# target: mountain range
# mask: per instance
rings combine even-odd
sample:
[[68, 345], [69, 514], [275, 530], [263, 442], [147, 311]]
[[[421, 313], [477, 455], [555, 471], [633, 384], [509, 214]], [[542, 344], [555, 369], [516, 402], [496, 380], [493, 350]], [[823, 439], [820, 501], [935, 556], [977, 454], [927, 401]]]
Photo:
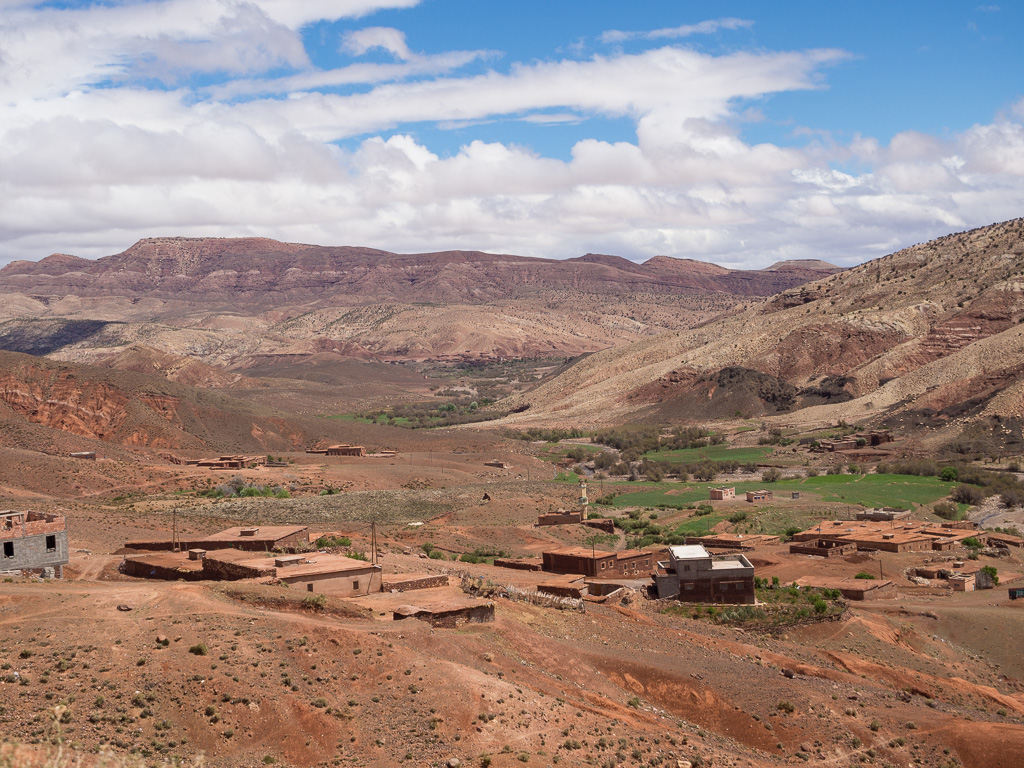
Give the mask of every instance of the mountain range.
[[300, 360], [309, 355], [328, 353], [349, 359], [429, 360], [452, 356], [572, 356], [699, 323], [733, 307], [740, 298], [764, 297], [838, 271], [824, 262], [782, 262], [762, 271], [731, 270], [703, 262], [657, 257], [639, 265], [619, 257], [593, 254], [563, 261], [463, 251], [402, 255], [364, 248], [302, 245], [262, 239], [163, 238], [142, 240], [124, 252], [93, 261], [56, 253], [37, 262], [19, 261], [0, 269], [0, 348], [36, 354], [57, 354], [70, 361], [97, 362], [124, 345], [139, 344], [225, 368], [240, 368]]

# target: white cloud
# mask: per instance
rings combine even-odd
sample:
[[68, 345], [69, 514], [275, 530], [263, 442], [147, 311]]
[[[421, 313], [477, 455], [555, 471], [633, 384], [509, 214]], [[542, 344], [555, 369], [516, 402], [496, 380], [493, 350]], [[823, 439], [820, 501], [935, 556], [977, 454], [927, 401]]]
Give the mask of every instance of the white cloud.
[[[903, 132], [886, 143], [865, 135], [844, 142], [809, 129], [804, 146], [752, 145], [742, 134], [745, 121], [757, 118], [756, 102], [771, 94], [820, 88], [823, 68], [845, 60], [841, 51], [743, 52], [713, 56], [668, 45], [632, 53], [513, 64], [503, 71], [482, 69], [486, 51], [417, 52], [417, 40], [395, 28], [362, 26], [342, 38], [357, 57], [377, 47], [394, 55], [394, 63], [357, 63], [323, 71], [310, 65], [299, 30], [311, 21], [355, 17], [383, 7], [407, 7], [415, 2], [236, 2], [232, 0], [163, 0], [62, 11], [0, 1], [0, 213], [0, 262], [59, 251], [95, 256], [118, 252], [140, 237], [158, 235], [259, 235], [304, 242], [363, 245], [408, 252], [460, 248], [565, 258], [590, 251], [644, 258], [660, 253], [759, 267], [784, 258], [824, 258], [847, 265], [954, 229], [1019, 216], [1024, 193], [1024, 101], [993, 121], [941, 139], [918, 132]], [[474, 127], [497, 123], [522, 127], [554, 124], [578, 137], [555, 158], [515, 142], [472, 139]], [[470, 135], [464, 146], [446, 155], [413, 130], [423, 124], [461, 129]], [[745, 26], [748, 22], [727, 19], [633, 35], [630, 39], [660, 40]], [[635, 125], [635, 138], [608, 142], [589, 132], [590, 118], [617, 118]], [[152, 74], [172, 84], [153, 88]]]
[[363, 29], [348, 31], [343, 37], [342, 48], [356, 56], [361, 56], [371, 49], [380, 48], [388, 51], [400, 60], [409, 61], [414, 55], [407, 45], [404, 33], [397, 29], [388, 27], [371, 27]]
[[707, 20], [696, 24], [657, 29], [648, 31], [632, 31], [610, 30], [603, 32], [600, 38], [601, 42], [608, 43], [622, 42], [630, 40], [652, 40], [675, 39], [683, 38], [699, 34], [712, 34], [721, 30], [733, 30], [752, 27], [754, 21], [736, 18], [724, 18], [715, 20]]

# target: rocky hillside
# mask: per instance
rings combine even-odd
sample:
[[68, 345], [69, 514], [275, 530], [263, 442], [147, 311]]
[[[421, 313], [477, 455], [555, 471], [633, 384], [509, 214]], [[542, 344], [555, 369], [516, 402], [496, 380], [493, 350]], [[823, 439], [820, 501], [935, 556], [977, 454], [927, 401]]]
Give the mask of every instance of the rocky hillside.
[[[65, 454], [70, 451], [100, 450], [106, 455], [126, 456], [133, 450], [163, 451], [198, 456], [221, 452], [264, 453], [268, 451], [301, 450], [316, 441], [360, 441], [364, 425], [284, 414], [253, 402], [251, 397], [235, 397], [170, 381], [158, 375], [130, 370], [114, 370], [54, 361], [16, 353], [0, 352], [0, 448], [25, 448], [42, 453]], [[405, 438], [409, 431], [393, 429]], [[376, 440], [387, 439], [387, 435], [376, 434]]]
[[1024, 418], [1021, 377], [1024, 366], [1024, 221], [1019, 219], [919, 244], [839, 274], [782, 292], [768, 302], [748, 305], [743, 311], [695, 329], [671, 333], [591, 355], [560, 376], [509, 405], [530, 408], [512, 418], [527, 421], [553, 419], [595, 423], [647, 416], [654, 418], [781, 414], [823, 421], [872, 418], [962, 428], [979, 420]]

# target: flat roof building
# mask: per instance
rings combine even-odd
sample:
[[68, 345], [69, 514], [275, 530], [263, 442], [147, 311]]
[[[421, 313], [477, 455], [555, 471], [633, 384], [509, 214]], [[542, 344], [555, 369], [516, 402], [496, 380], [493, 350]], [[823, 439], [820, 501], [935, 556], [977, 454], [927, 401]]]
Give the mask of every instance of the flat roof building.
[[659, 570], [654, 576], [658, 598], [674, 597], [681, 601], [688, 602], [741, 604], [752, 604], [756, 601], [754, 589], [754, 567], [744, 555], [740, 554], [714, 559], [703, 545], [669, 546], [669, 561], [658, 563]]
[[544, 571], [562, 574], [579, 574], [593, 578], [612, 578], [634, 577], [638, 575], [651, 573], [656, 566], [656, 557], [662, 550], [629, 550], [621, 552], [605, 552], [579, 547], [568, 547], [543, 553], [542, 560]]
[[218, 533], [200, 537], [184, 537], [177, 541], [170, 539], [151, 541], [125, 542], [125, 549], [146, 550], [153, 551], [196, 548], [209, 550], [228, 549], [238, 549], [250, 551], [266, 551], [291, 548], [309, 543], [308, 526], [241, 526], [227, 529]]
[[133, 576], [169, 580], [209, 580], [230, 581], [246, 579], [273, 579], [304, 591], [344, 597], [362, 595], [382, 591], [381, 566], [339, 555], [313, 553], [292, 556], [274, 557], [237, 549], [208, 550], [203, 557], [193, 558], [191, 551], [178, 553], [162, 552], [126, 557], [123, 568], [124, 573]]

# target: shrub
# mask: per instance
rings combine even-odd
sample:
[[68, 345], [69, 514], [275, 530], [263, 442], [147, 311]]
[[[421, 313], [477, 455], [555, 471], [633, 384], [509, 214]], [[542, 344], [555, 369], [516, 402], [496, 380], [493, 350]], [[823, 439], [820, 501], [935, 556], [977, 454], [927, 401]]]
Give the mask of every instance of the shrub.
[[326, 596], [323, 594], [316, 594], [314, 595], [308, 595], [302, 599], [302, 607], [309, 610], [318, 611], [323, 610], [326, 605]]
[[781, 711], [788, 713], [794, 713], [795, 709], [794, 705], [788, 701], [780, 701], [777, 705], [777, 709]]
[[325, 536], [316, 540], [315, 545], [318, 548], [348, 547], [351, 546], [351, 539], [343, 536]]
[[969, 548], [976, 549], [980, 549], [982, 546], [981, 542], [975, 537], [969, 537], [963, 540], [963, 545]]
[[876, 577], [872, 574], [864, 572], [860, 572], [855, 575], [854, 579], [874, 580]]
[[761, 478], [764, 483], [773, 483], [778, 481], [782, 475], [780, 470], [771, 466], [763, 472]]
[[959, 511], [955, 504], [947, 502], [940, 502], [935, 504], [934, 509], [934, 513], [941, 518], [948, 520], [957, 520], [959, 517]]
[[959, 475], [958, 470], [954, 467], [949, 466], [942, 469], [939, 475], [939, 478], [944, 481], [956, 481]]
[[188, 649], [191, 654], [199, 656], [203, 656], [207, 655], [208, 651], [208, 647], [203, 643], [199, 643], [192, 646]]
[[984, 494], [980, 488], [973, 486], [961, 484], [955, 487], [951, 493], [952, 500], [958, 503], [965, 503], [971, 505], [975, 505], [981, 502], [984, 498]]
[[981, 567], [980, 571], [985, 574], [991, 579], [993, 586], [998, 585], [999, 583], [999, 579], [996, 567], [989, 565]]

